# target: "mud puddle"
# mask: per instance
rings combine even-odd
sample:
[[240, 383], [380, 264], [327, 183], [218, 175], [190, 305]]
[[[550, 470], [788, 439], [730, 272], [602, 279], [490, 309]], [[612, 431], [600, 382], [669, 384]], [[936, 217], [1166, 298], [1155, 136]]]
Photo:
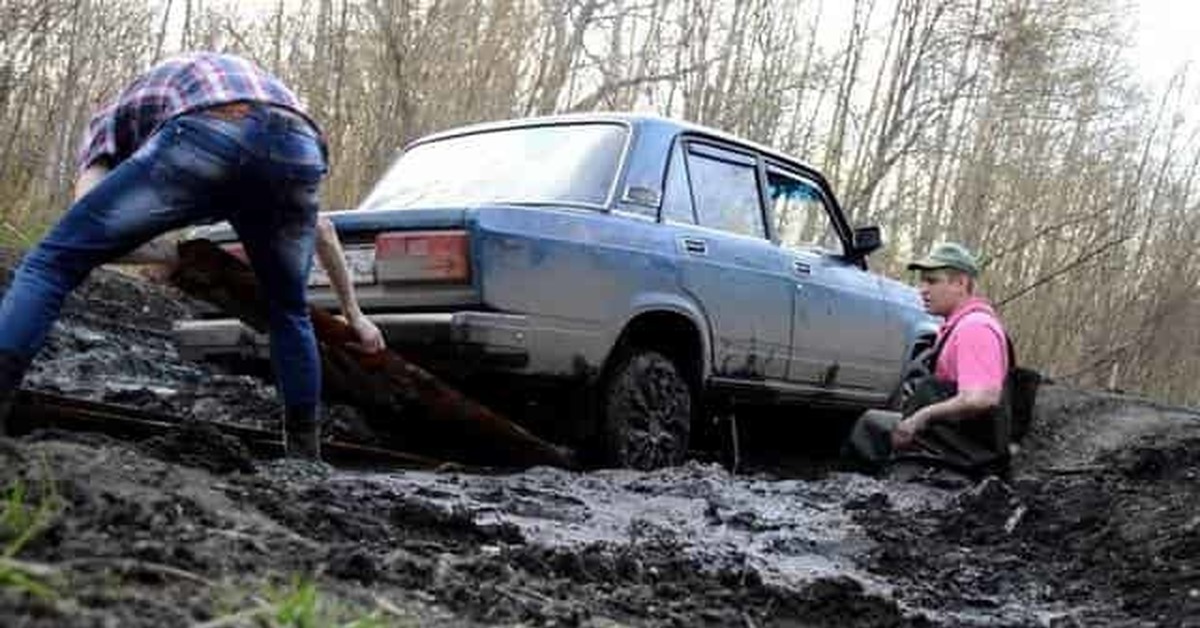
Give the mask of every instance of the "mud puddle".
[[1152, 449], [1135, 447], [1097, 459], [1104, 471], [1037, 476], [954, 489], [835, 473], [817, 481], [732, 476], [718, 466], [697, 463], [650, 473], [609, 470], [582, 474], [542, 468], [506, 475], [416, 472], [362, 473], [297, 462], [254, 460], [218, 435], [195, 430], [137, 445], [79, 434], [40, 434], [3, 446], [2, 481], [38, 486], [48, 469], [63, 503], [45, 532], [21, 550], [20, 559], [61, 568], [60, 598], [51, 603], [6, 591], [0, 598], [0, 615], [38, 625], [187, 625], [213, 621], [251, 604], [244, 591], [264, 593], [295, 574], [307, 574], [325, 596], [363, 616], [375, 613], [384, 625], [783, 626], [1187, 626], [1198, 615], [1195, 566], [1200, 548], [1195, 509], [1198, 441], [1192, 436]]

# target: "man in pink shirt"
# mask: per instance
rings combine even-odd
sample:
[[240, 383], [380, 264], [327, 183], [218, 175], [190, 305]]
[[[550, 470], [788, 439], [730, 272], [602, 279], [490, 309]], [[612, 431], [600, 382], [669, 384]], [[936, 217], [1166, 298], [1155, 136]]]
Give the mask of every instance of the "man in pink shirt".
[[857, 422], [849, 443], [851, 450], [871, 465], [882, 466], [904, 459], [946, 467], [973, 475], [1006, 472], [1008, 466], [1011, 414], [1004, 387], [1010, 367], [1009, 339], [989, 302], [975, 294], [975, 284], [980, 268], [968, 249], [953, 243], [937, 244], [926, 256], [909, 264], [909, 269], [919, 271], [919, 290], [928, 313], [945, 317], [932, 350], [918, 359], [927, 374], [907, 382], [901, 413], [870, 411]]

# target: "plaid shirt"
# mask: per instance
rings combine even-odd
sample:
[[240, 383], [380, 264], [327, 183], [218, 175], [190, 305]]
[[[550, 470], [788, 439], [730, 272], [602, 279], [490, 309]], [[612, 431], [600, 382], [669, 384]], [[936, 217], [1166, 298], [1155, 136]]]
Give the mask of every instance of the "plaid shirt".
[[217, 105], [241, 101], [269, 103], [293, 110], [311, 121], [296, 95], [278, 79], [244, 58], [228, 54], [201, 52], [171, 58], [156, 65], [137, 78], [118, 95], [116, 99], [92, 117], [78, 156], [78, 166], [81, 171], [102, 158], [114, 167], [129, 157], [166, 121], [181, 114]]

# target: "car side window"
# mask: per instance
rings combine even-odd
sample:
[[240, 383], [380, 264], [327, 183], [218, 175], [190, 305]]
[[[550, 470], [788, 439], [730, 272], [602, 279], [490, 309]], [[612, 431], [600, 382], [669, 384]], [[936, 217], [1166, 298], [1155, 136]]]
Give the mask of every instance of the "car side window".
[[768, 172], [768, 191], [772, 205], [776, 230], [782, 244], [793, 247], [813, 248], [836, 255], [843, 254], [842, 241], [831, 219], [824, 196], [817, 185], [800, 177], [770, 168]]
[[676, 146], [669, 162], [662, 203], [662, 220], [679, 223], [692, 224], [696, 223], [691, 194], [681, 146]]
[[765, 238], [766, 232], [758, 188], [757, 169], [753, 157], [704, 145], [692, 145], [688, 150], [687, 161], [699, 225], [742, 235]]

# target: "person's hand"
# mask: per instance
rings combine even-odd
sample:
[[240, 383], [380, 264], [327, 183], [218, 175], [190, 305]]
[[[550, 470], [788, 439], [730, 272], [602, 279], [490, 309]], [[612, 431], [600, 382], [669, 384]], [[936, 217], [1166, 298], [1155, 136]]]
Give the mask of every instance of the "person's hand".
[[350, 319], [348, 322], [360, 340], [356, 343], [348, 343], [350, 347], [365, 353], [376, 353], [386, 348], [386, 344], [383, 334], [373, 322], [365, 316], [360, 315]]
[[147, 242], [117, 259], [114, 263], [136, 265], [140, 267], [137, 272], [145, 279], [154, 283], [164, 284], [169, 282], [171, 277], [181, 264], [177, 244], [172, 238], [160, 237]]
[[896, 425], [891, 434], [892, 445], [895, 450], [904, 449], [912, 447], [916, 434], [920, 431], [928, 424], [928, 416], [920, 410], [910, 416], [905, 418]]
[[162, 263], [164, 264], [150, 264], [142, 266], [139, 272], [143, 278], [153, 283], [160, 284], [164, 284], [169, 283], [171, 277], [177, 265]]
[[168, 284], [172, 276], [179, 266], [180, 260], [175, 246], [172, 242], [169, 246], [159, 246], [153, 250], [153, 255], [141, 260], [142, 264], [139, 273], [144, 279], [157, 284]]

